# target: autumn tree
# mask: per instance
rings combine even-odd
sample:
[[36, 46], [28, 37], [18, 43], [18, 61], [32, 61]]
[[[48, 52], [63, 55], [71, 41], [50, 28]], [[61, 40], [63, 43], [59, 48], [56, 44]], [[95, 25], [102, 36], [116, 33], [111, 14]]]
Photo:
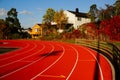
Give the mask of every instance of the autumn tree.
[[51, 22], [55, 21], [54, 20], [54, 18], [55, 10], [51, 8], [48, 8], [46, 11], [45, 15], [43, 17], [43, 23], [47, 25], [49, 29], [50, 27], [51, 29]]
[[100, 19], [102, 20], [109, 19], [113, 17], [115, 13], [114, 11], [114, 7], [111, 5], [106, 4], [106, 9], [101, 9], [100, 12]]
[[115, 11], [115, 15], [120, 15], [120, 0], [116, 0], [115, 4], [114, 2]]
[[[120, 0], [116, 0], [115, 4], [114, 5], [110, 5], [106, 4], [106, 9], [104, 9], [98, 10], [96, 5], [94, 3], [91, 7], [90, 5], [90, 9], [88, 13], [88, 14], [92, 21], [91, 24], [93, 21], [95, 25], [95, 20], [97, 15], [100, 20], [99, 29], [98, 31], [100, 35], [101, 40], [109, 40], [107, 39], [114, 40], [120, 40]], [[94, 26], [92, 25], [91, 25], [93, 29], [94, 31]], [[97, 33], [97, 28], [96, 31]], [[95, 26], [97, 26], [96, 24]]]
[[118, 15], [119, 16], [114, 16], [114, 17], [108, 20], [103, 20], [101, 23], [101, 28], [102, 26], [101, 31], [107, 35], [110, 39], [111, 40], [119, 40], [120, 42], [120, 16]]
[[59, 10], [61, 11], [56, 11], [55, 15], [54, 16], [54, 22], [58, 23], [57, 24], [57, 27], [60, 29], [64, 29], [67, 23], [68, 19], [66, 15], [66, 13], [65, 15], [63, 10]]

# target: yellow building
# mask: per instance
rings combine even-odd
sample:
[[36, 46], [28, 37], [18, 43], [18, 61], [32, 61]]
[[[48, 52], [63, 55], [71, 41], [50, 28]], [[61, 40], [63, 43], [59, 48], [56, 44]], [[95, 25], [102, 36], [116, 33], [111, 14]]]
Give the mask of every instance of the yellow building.
[[37, 24], [33, 26], [31, 31], [30, 32], [31, 37], [32, 35], [32, 38], [38, 38], [42, 37], [42, 28], [41, 24]]

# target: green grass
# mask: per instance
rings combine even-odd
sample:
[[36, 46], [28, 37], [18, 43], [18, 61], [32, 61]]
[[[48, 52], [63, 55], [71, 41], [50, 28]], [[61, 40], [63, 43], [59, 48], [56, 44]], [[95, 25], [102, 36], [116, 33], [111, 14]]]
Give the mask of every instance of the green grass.
[[0, 48], [0, 54], [4, 54], [4, 53], [16, 50], [18, 48]]

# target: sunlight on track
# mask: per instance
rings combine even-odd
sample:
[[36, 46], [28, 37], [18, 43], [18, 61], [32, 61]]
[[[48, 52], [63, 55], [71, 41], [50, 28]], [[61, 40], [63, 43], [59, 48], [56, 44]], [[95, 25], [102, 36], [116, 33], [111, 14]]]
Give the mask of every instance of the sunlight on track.
[[[22, 61], [22, 60], [30, 57], [34, 55], [35, 54], [37, 53], [35, 53], [26, 57], [21, 58], [15, 61], [11, 62], [8, 63], [0, 66], [0, 68], [4, 67], [17, 62]], [[25, 53], [29, 51], [33, 50], [38, 47], [37, 46], [36, 44], [34, 47], [29, 50], [28, 50], [22, 53]]]
[[[31, 63], [18, 69], [11, 72], [7, 74], [0, 77], [0, 79], [8, 76], [12, 74], [25, 68], [39, 61], [45, 57], [43, 57], [39, 59], [35, 61], [34, 61]], [[43, 48], [35, 53], [33, 54], [35, 54], [42, 51], [45, 47], [45, 45]], [[16, 62], [18, 62], [17, 60]], [[52, 48], [52, 50], [53, 50], [53, 49]], [[31, 56], [31, 55], [30, 54], [30, 56]], [[19, 59], [19, 61], [20, 61], [20, 60]]]
[[61, 59], [65, 52], [65, 50], [63, 46], [61, 46], [63, 49], [62, 55], [49, 66], [38, 74], [29, 80], [33, 80], [42, 74], [54, 65]]
[[91, 62], [95, 62], [95, 60], [78, 60], [80, 61], [84, 61]]
[[76, 50], [73, 46], [69, 46], [74, 50], [75, 50], [77, 57], [76, 55], [76, 60], [74, 65], [71, 71], [66, 79], [66, 80], [70, 80], [69, 79], [76, 67], [78, 62], [79, 56], [79, 52], [78, 54], [77, 48]]
[[[98, 71], [99, 76], [98, 80], [107, 80], [113, 80], [108, 78], [111, 74], [110, 71], [110, 68], [106, 67], [106, 64], [102, 65], [101, 63], [104, 63], [105, 60], [99, 61], [96, 56], [97, 53], [89, 48], [85, 48], [87, 47], [72, 44], [60, 42], [46, 41], [28, 41], [30, 44], [26, 45], [29, 49], [27, 50], [26, 48], [25, 50], [23, 53], [27, 54], [25, 55], [20, 57], [12, 60], [10, 61], [5, 60], [4, 64], [6, 63], [6, 65], [2, 65], [3, 64], [1, 60], [0, 73], [0, 80], [12, 80], [14, 77], [14, 80], [53, 80], [90, 80], [94, 80], [95, 73], [94, 73], [96, 65], [97, 62], [98, 66], [99, 72]], [[18, 56], [17, 53], [16, 54], [8, 55], [3, 58], [9, 58], [8, 60], [12, 59], [12, 57], [16, 57]], [[21, 44], [20, 46], [22, 50], [24, 47], [25, 49], [25, 45]], [[20, 44], [20, 43], [12, 45], [13, 47]], [[106, 73], [104, 70], [105, 70], [108, 69], [108, 70]], [[106, 75], [107, 74], [107, 72], [109, 72], [110, 74]], [[16, 63], [16, 65], [12, 64], [15, 63]], [[32, 50], [34, 51], [29, 51]], [[18, 42], [20, 42], [19, 40]], [[27, 44], [27, 40], [26, 42]], [[21, 43], [23, 43], [22, 41]], [[28, 46], [32, 46], [30, 47]], [[107, 75], [107, 78], [107, 79], [106, 78]]]
[[[16, 54], [5, 58], [1, 59], [0, 60], [5, 60], [16, 56], [21, 55], [29, 51], [23, 51], [25, 52], [21, 52], [21, 54]], [[29, 44], [25, 44], [27, 45], [22, 49], [28, 48], [26, 47], [29, 47]], [[22, 50], [21, 48], [20, 51]]]
[[[95, 59], [98, 65], [98, 67], [100, 71], [100, 75], [102, 80], [104, 80], [102, 70], [100, 65], [99, 62], [96, 57], [93, 53], [91, 53], [93, 52], [88, 49], [84, 47], [81, 47], [84, 49], [88, 51]], [[97, 54], [98, 54], [98, 53], [97, 52]], [[100, 54], [99, 53], [99, 55], [100, 55]]]

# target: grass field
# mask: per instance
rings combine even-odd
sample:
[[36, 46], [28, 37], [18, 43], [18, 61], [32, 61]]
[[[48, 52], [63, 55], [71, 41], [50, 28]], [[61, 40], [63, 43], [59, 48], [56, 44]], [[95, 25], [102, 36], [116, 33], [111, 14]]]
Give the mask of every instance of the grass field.
[[4, 54], [4, 53], [12, 51], [18, 49], [16, 48], [2, 48], [1, 46], [0, 50], [0, 54]]

